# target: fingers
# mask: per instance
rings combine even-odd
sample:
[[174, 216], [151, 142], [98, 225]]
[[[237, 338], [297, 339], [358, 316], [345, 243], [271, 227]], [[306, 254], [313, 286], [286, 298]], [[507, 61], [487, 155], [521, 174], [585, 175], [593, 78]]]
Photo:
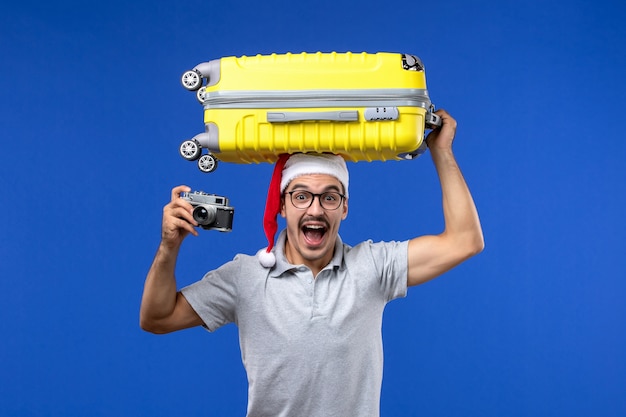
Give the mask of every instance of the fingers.
[[163, 212], [163, 218], [164, 222], [168, 222], [178, 224], [180, 223], [175, 220], [181, 220], [188, 224], [193, 226], [197, 226], [198, 224], [193, 217], [193, 207], [189, 203], [184, 200], [180, 199], [180, 201], [175, 201], [170, 203], [164, 207]]
[[454, 130], [455, 131], [457, 127], [457, 123], [456, 121], [446, 110], [442, 109], [435, 110], [435, 114], [439, 115], [442, 119], [442, 128], [445, 126], [450, 128]]
[[164, 215], [169, 215], [177, 218], [181, 218], [186, 220], [195, 225], [198, 225], [193, 219], [192, 213], [193, 211], [193, 206], [187, 201], [181, 198], [180, 194], [183, 192], [188, 192], [192, 190], [189, 187], [184, 185], [180, 185], [172, 189], [171, 196], [171, 200], [164, 208]]
[[451, 148], [456, 132], [457, 124], [456, 120], [444, 109], [439, 109], [434, 112], [442, 118], [442, 125], [438, 128], [430, 132], [426, 139], [426, 143], [431, 150], [436, 148], [441, 149], [446, 149]]
[[190, 233], [197, 237], [198, 233], [194, 226], [198, 224], [193, 219], [191, 215], [187, 218], [188, 211], [180, 212], [173, 211], [168, 213], [164, 213], [162, 232], [162, 236], [164, 240], [177, 242], [182, 240], [186, 235]]
[[173, 188], [171, 194], [171, 199], [172, 203], [175, 200], [179, 199], [181, 193], [184, 192], [190, 192], [191, 188], [185, 185], [180, 185], [178, 186]]
[[187, 192], [191, 190], [188, 186], [183, 185], [172, 188], [171, 196], [171, 200], [163, 209], [162, 232], [162, 240], [176, 244], [180, 244], [186, 235], [190, 233], [197, 237], [198, 233], [194, 226], [199, 226], [193, 217], [193, 206], [187, 201], [180, 197], [180, 192]]

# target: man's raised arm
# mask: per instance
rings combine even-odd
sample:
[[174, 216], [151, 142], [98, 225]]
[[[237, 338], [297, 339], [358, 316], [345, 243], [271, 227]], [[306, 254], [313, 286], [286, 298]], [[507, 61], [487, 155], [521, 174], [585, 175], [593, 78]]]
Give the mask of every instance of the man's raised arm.
[[483, 234], [475, 204], [452, 151], [452, 144], [456, 131], [456, 121], [443, 109], [436, 112], [442, 119], [442, 126], [429, 134], [426, 140], [441, 183], [443, 202], [443, 209], [445, 228], [441, 234], [416, 237], [409, 242], [408, 257], [408, 285], [413, 286], [423, 283], [438, 276], [483, 250], [484, 246]]
[[198, 234], [194, 227], [197, 223], [192, 216], [192, 206], [186, 201], [180, 198], [180, 192], [191, 190], [186, 186], [179, 186], [172, 190], [171, 201], [163, 208], [162, 234], [160, 244], [151, 267], [146, 278], [140, 311], [140, 325], [142, 329], [155, 333], [166, 333], [185, 328], [201, 325], [202, 321], [176, 287], [175, 268], [177, 257], [184, 238], [190, 233], [194, 235]]

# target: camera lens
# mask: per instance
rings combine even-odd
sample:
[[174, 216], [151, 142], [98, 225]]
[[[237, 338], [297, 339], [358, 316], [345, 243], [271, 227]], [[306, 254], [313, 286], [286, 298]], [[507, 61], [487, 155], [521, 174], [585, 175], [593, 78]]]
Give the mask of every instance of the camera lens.
[[201, 205], [194, 208], [193, 213], [193, 218], [201, 225], [209, 225], [213, 223], [215, 219], [215, 208], [208, 206]]

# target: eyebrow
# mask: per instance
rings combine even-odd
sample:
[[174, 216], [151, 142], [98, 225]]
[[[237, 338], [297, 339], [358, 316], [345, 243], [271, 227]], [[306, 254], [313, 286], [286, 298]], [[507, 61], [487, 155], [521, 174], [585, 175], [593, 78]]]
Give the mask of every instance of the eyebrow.
[[[333, 191], [340, 193], [342, 193], [342, 191], [340, 188], [333, 184], [331, 184], [324, 188], [322, 192], [326, 192]], [[290, 190], [291, 191], [293, 191], [297, 189], [303, 189], [307, 191], [309, 191], [309, 187], [304, 184], [300, 183], [294, 183]], [[289, 191], [285, 191], [285, 192], [289, 192]]]

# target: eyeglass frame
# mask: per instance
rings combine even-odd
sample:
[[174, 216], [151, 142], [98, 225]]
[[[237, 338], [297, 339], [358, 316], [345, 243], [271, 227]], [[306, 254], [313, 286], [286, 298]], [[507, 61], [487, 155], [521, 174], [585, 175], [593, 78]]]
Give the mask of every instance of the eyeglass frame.
[[[290, 201], [294, 208], [301, 210], [305, 210], [311, 207], [316, 197], [321, 207], [325, 210], [333, 211], [339, 209], [344, 201], [346, 200], [346, 196], [337, 191], [326, 191], [322, 193], [313, 193], [307, 190], [300, 190], [296, 189], [291, 191], [284, 192], [283, 195], [289, 194], [290, 198]], [[293, 193], [306, 193], [311, 195], [312, 197], [308, 206], [304, 207], [297, 207], [293, 201]], [[339, 196], [340, 200], [338, 206], [334, 208], [326, 208], [323, 203], [321, 197], [326, 194], [335, 194]]]

